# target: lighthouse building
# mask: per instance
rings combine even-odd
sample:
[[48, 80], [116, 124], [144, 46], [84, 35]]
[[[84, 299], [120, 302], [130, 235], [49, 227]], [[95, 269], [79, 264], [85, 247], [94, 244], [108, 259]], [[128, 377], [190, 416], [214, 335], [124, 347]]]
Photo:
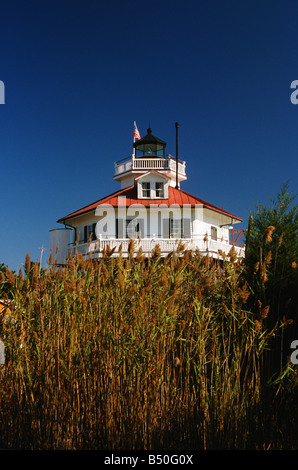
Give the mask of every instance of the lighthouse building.
[[[186, 163], [178, 158], [178, 123], [176, 123], [176, 156], [166, 154], [166, 143], [152, 134], [151, 127], [147, 131], [147, 135], [136, 140], [133, 145], [133, 155], [114, 163], [114, 180], [119, 182], [120, 186], [119, 190], [65, 216], [57, 221], [65, 227], [51, 230], [51, 249], [59, 264], [65, 264], [70, 252], [73, 256], [77, 250], [87, 257], [100, 258], [108, 246], [113, 250], [113, 256], [117, 256], [120, 249], [123, 256], [127, 256], [129, 241], [133, 238], [135, 253], [141, 248], [144, 255], [149, 255], [158, 243], [163, 256], [173, 251], [182, 242], [186, 249], [199, 250], [204, 255], [208, 255], [214, 258], [220, 258], [231, 251], [230, 232], [235, 224], [242, 222], [242, 219], [181, 189], [181, 185], [186, 179]], [[235, 246], [237, 257], [244, 257], [244, 247]]]

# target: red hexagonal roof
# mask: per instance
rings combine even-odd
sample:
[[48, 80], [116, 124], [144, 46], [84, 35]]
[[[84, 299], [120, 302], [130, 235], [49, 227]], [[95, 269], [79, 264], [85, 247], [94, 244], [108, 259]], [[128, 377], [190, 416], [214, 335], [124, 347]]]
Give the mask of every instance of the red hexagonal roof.
[[194, 206], [201, 205], [204, 207], [235, 219], [242, 223], [242, 219], [224, 210], [213, 205], [182, 190], [169, 186], [168, 199], [141, 199], [137, 197], [137, 190], [135, 186], [131, 186], [127, 188], [119, 190], [116, 192], [82, 208], [63, 217], [58, 220], [59, 223], [65, 223], [65, 221], [69, 219], [96, 209], [97, 206], [106, 204], [115, 207], [124, 206], [128, 207], [134, 204], [141, 204], [145, 207], [164, 205], [170, 206], [177, 203], [179, 206], [188, 205]]

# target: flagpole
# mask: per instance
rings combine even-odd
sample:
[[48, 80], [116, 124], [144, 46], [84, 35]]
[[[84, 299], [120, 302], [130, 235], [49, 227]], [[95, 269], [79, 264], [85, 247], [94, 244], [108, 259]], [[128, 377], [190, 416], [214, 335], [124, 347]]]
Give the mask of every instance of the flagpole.
[[[135, 143], [135, 135], [136, 123], [134, 120], [134, 130], [133, 143]], [[133, 157], [135, 157], [135, 149], [133, 146]]]
[[[135, 139], [141, 139], [140, 133], [139, 133], [135, 120], [134, 123], [134, 134], [133, 141], [135, 144]], [[135, 151], [135, 147], [133, 147], [133, 157], [134, 157], [136, 152]]]

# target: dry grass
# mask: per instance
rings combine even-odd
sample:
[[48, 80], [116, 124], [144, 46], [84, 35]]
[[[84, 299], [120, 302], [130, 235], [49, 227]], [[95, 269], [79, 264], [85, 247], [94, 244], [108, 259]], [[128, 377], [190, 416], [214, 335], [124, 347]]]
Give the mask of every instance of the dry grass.
[[4, 339], [6, 350], [6, 365], [0, 372], [0, 447], [22, 449], [168, 449], [254, 448], [258, 445], [252, 433], [259, 427], [257, 415], [262, 393], [261, 373], [262, 357], [271, 335], [261, 325], [268, 312], [267, 306], [260, 310], [260, 315], [247, 311], [245, 305], [250, 292], [241, 279], [241, 267], [232, 254], [221, 266], [197, 253], [180, 250], [162, 260], [157, 248], [147, 260], [140, 251], [135, 258], [131, 248], [129, 258], [113, 258], [110, 249], [101, 261], [84, 260], [81, 255], [69, 259], [66, 267], [49, 266], [44, 272], [27, 257], [25, 276], [14, 276], [8, 271], [2, 282], [11, 285], [14, 306], [11, 317], [2, 320], [0, 337]]

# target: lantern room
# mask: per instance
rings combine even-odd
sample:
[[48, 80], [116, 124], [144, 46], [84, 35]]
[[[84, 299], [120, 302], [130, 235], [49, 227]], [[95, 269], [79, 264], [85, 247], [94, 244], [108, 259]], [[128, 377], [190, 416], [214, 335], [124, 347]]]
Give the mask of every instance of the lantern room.
[[135, 151], [135, 157], [157, 157], [155, 156], [165, 157], [165, 153], [166, 143], [160, 139], [152, 135], [152, 129], [149, 127], [147, 130], [147, 135], [135, 142], [134, 142], [133, 146]]

